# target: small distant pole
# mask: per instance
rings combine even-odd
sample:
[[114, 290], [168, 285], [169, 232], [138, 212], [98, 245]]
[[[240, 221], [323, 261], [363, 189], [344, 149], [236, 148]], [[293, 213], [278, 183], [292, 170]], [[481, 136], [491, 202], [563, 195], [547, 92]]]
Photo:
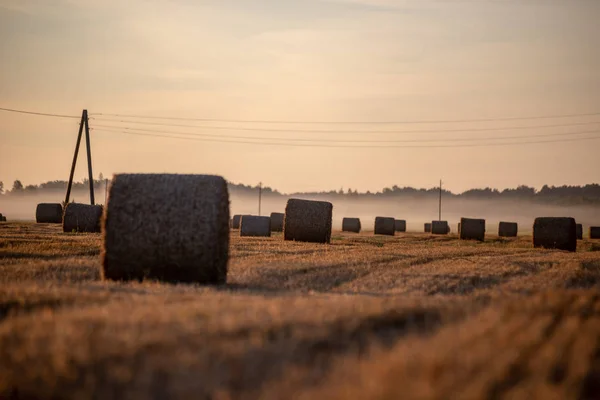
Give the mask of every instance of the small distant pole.
[[439, 221], [443, 220], [441, 219], [442, 201], [442, 180], [440, 180], [439, 193]]
[[108, 184], [108, 180], [106, 177], [105, 182], [105, 200], [104, 204], [106, 208], [107, 202], [107, 192]]
[[261, 208], [262, 190], [262, 182], [259, 182], [259, 194], [258, 211], [258, 216], [261, 216]]

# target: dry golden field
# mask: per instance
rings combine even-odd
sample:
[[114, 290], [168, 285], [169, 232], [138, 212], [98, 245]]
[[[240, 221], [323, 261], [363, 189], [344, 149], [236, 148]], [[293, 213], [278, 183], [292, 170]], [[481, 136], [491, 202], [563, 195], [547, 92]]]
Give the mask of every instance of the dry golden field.
[[485, 243], [459, 241], [455, 235], [434, 237], [428, 234], [403, 234], [393, 237], [334, 233], [331, 246], [284, 242], [280, 234], [268, 239], [239, 238], [232, 230], [228, 284], [222, 287], [102, 282], [99, 271], [100, 235], [63, 234], [59, 226], [23, 223], [1, 223], [0, 228], [0, 399], [20, 398], [203, 399], [255, 398], [342, 399], [469, 399], [474, 398], [547, 399], [600, 399], [600, 241], [579, 241], [578, 253], [533, 249], [528, 236], [505, 240], [489, 236]]

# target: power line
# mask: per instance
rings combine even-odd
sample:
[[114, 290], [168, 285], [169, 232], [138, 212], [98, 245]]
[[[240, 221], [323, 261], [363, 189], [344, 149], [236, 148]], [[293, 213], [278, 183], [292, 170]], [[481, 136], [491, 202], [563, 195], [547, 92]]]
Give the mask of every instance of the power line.
[[288, 124], [327, 124], [350, 125], [354, 124], [369, 125], [398, 124], [431, 124], [454, 123], [488, 122], [503, 121], [528, 120], [553, 119], [600, 116], [600, 112], [594, 112], [592, 113], [568, 114], [545, 115], [514, 117], [482, 118], [469, 119], [429, 120], [410, 120], [388, 121], [310, 121], [288, 120], [262, 120], [240, 119], [193, 118], [184, 117], [155, 116], [105, 113], [94, 113], [93, 116], [106, 116], [124, 118], [136, 118], [147, 119], [170, 120], [213, 122], [238, 123]]
[[33, 115], [42, 116], [52, 117], [65, 118], [69, 118], [78, 119], [82, 117], [80, 116], [74, 116], [57, 114], [45, 113], [30, 111], [13, 109], [5, 108], [0, 108], [0, 111], [11, 112], [16, 113]]
[[202, 133], [183, 132], [175, 131], [147, 129], [126, 127], [103, 125], [94, 125], [95, 127], [128, 131], [151, 133], [170, 134], [210, 138], [232, 139], [253, 140], [274, 140], [284, 142], [311, 142], [334, 143], [422, 143], [445, 142], [457, 142], [480, 141], [491, 140], [491, 141], [515, 139], [526, 139], [544, 137], [551, 137], [590, 134], [598, 132], [596, 131], [538, 134], [513, 136], [474, 138], [427, 139], [378, 140], [328, 139], [292, 138], [264, 137], [255, 137], [231, 135], [221, 135]]
[[556, 124], [529, 126], [518, 126], [485, 128], [441, 129], [413, 130], [386, 130], [382, 131], [372, 130], [340, 130], [300, 129], [287, 129], [235, 127], [213, 126], [203, 126], [184, 124], [163, 123], [104, 118], [90, 118], [93, 120], [108, 122], [156, 126], [176, 127], [193, 128], [211, 130], [241, 131], [264, 132], [293, 133], [330, 133], [357, 134], [372, 133], [370, 134], [411, 133], [440, 133], [451, 132], [455, 133], [464, 132], [477, 132], [496, 131], [517, 130], [540, 129], [583, 126], [600, 124], [600, 121], [585, 122], [564, 124]]
[[[131, 135], [155, 137], [183, 140], [238, 144], [262, 145], [269, 146], [302, 147], [341, 148], [353, 148], [357, 149], [368, 148], [450, 148], [473, 147], [489, 147], [517, 145], [538, 144], [548, 143], [571, 142], [591, 140], [596, 140], [600, 139], [600, 135], [591, 137], [581, 138], [570, 138], [553, 140], [516, 142], [506, 143], [487, 143], [471, 144], [449, 145], [405, 145], [401, 146], [395, 145], [380, 146], [366, 145], [355, 146], [351, 145], [337, 145], [315, 144], [288, 143], [266, 142], [258, 142], [235, 140], [227, 140], [208, 138], [190, 137], [186, 137], [127, 131], [113, 131], [102, 129], [95, 129], [95, 131], [113, 133], [119, 133]], [[600, 134], [600, 131], [595, 131], [594, 134]]]

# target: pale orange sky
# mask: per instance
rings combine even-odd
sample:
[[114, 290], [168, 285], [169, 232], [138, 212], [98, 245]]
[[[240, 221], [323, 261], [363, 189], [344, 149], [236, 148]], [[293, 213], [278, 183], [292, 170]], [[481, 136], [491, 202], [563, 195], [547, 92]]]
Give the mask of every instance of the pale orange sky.
[[[394, 121], [468, 119], [590, 113], [600, 113], [600, 3], [596, 0], [561, 1], [419, 0], [274, 0], [268, 1], [126, 0], [0, 0], [0, 107], [76, 115], [85, 107], [89, 112], [227, 119], [318, 121]], [[285, 192], [347, 188], [374, 191], [391, 185], [431, 187], [442, 177], [450, 191], [461, 191], [473, 187], [506, 187], [598, 183], [600, 140], [495, 147], [391, 148], [326, 148], [269, 146], [180, 140], [97, 131], [92, 131], [94, 175], [120, 172], [217, 173], [232, 181], [253, 184], [261, 182]], [[591, 132], [573, 137], [600, 137], [600, 115], [565, 119], [476, 123], [373, 125], [316, 125], [212, 124], [218, 126], [281, 128], [281, 132], [229, 131], [191, 128], [186, 131], [224, 135], [340, 140], [425, 140]], [[0, 113], [0, 178], [8, 189], [17, 178], [26, 184], [68, 178], [78, 121]], [[453, 132], [374, 134], [373, 130], [443, 130], [597, 122], [593, 125], [490, 132]], [[328, 130], [360, 130], [364, 133], [298, 133], [289, 129]], [[76, 177], [78, 181], [86, 175], [82, 151]], [[567, 137], [541, 137], [543, 141]], [[156, 127], [135, 125], [144, 129], [162, 129]]]

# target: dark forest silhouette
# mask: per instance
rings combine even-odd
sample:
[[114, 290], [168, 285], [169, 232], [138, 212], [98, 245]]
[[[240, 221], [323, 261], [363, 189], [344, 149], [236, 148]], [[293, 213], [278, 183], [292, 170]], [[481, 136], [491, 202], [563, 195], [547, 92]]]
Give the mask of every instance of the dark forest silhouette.
[[[516, 188], [500, 190], [489, 188], [471, 189], [461, 193], [453, 193], [447, 190], [443, 190], [443, 196], [454, 198], [490, 200], [528, 201], [564, 205], [591, 204], [600, 205], [600, 184], [588, 184], [583, 186], [551, 186], [545, 185], [539, 190], [523, 185]], [[383, 198], [421, 198], [438, 197], [440, 188], [419, 189], [410, 187], [400, 187], [395, 185], [376, 192], [360, 192], [356, 190], [348, 189], [314, 192], [300, 192], [285, 194], [269, 187], [262, 187], [262, 193], [266, 196], [303, 196], [336, 198], [336, 197], [364, 199]], [[67, 181], [51, 181], [36, 185], [24, 185], [20, 180], [16, 180], [10, 189], [5, 188], [4, 184], [0, 181], [0, 196], [22, 196], [52, 192], [66, 192]], [[231, 194], [250, 195], [258, 192], [259, 186], [229, 183]], [[73, 192], [80, 192], [88, 189], [88, 179], [73, 183]], [[94, 180], [94, 187], [98, 190], [104, 190], [105, 181], [101, 175], [98, 180]]]

